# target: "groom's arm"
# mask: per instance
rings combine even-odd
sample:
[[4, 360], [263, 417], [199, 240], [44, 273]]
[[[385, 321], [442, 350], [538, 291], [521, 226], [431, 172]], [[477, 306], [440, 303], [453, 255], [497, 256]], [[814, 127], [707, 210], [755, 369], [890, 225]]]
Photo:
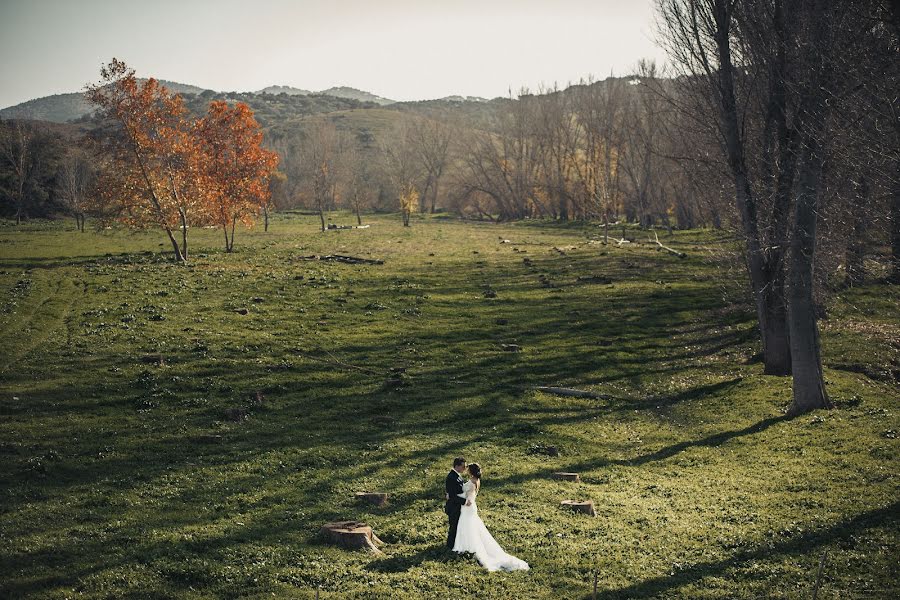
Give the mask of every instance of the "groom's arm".
[[448, 496], [448, 501], [461, 506], [466, 504], [466, 499], [458, 496], [458, 494], [462, 493], [462, 489], [457, 480], [448, 474], [445, 485], [445, 489]]

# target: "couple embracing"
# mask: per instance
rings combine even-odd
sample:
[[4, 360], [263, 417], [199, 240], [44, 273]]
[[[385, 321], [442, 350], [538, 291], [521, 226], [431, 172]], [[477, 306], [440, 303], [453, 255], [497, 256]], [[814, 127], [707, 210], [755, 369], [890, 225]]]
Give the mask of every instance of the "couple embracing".
[[[490, 534], [478, 514], [476, 500], [481, 484], [481, 467], [476, 463], [467, 464], [464, 458], [458, 457], [453, 460], [453, 469], [448, 473], [445, 484], [446, 499], [445, 510], [449, 519], [449, 528], [447, 542], [448, 549], [459, 553], [468, 552], [473, 553], [481, 565], [490, 571], [503, 570], [528, 570], [529, 566], [526, 562], [506, 553]], [[468, 474], [468, 480], [463, 479], [462, 474]]]

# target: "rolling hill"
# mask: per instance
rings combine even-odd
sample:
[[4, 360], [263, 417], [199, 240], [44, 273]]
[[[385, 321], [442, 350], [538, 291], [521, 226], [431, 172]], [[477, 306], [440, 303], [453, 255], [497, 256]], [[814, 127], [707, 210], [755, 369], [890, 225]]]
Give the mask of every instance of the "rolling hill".
[[[280, 113], [287, 107], [287, 111], [308, 114], [330, 110], [343, 110], [367, 106], [385, 106], [396, 102], [365, 91], [349, 87], [334, 87], [318, 92], [313, 92], [289, 86], [272, 85], [255, 92], [218, 92], [191, 85], [161, 80], [162, 84], [171, 90], [184, 95], [191, 105], [191, 96], [200, 97], [206, 101], [217, 98], [226, 98], [247, 103], [258, 113]], [[93, 111], [81, 92], [71, 92], [34, 99], [0, 110], [0, 118], [36, 120], [64, 123], [79, 120]]]

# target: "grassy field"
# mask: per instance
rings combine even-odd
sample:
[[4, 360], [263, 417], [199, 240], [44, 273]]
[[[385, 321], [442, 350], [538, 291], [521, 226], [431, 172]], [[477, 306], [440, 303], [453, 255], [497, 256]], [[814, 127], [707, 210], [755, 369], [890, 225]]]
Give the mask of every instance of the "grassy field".
[[[238, 232], [235, 254], [224, 254], [219, 231], [194, 231], [190, 265], [172, 265], [159, 232], [77, 232], [63, 222], [0, 226], [0, 598], [256, 597], [339, 598], [589, 598], [595, 571], [599, 598], [810, 598], [821, 556], [828, 550], [818, 598], [891, 598], [900, 595], [899, 407], [900, 295], [897, 288], [874, 284], [834, 295], [822, 326], [828, 390], [838, 408], [785, 420], [791, 381], [762, 375], [752, 314], [741, 286], [742, 273], [720, 258], [724, 234], [679, 231], [666, 242], [688, 253], [684, 260], [644, 245], [605, 248], [596, 227], [529, 224], [491, 225], [432, 218], [402, 229], [396, 216], [371, 218], [369, 229], [319, 233], [313, 217], [280, 216], [269, 231]], [[480, 512], [501, 545], [533, 566], [530, 572], [486, 574], [473, 559], [449, 557], [444, 551], [443, 478], [457, 453], [484, 466]], [[386, 543], [380, 556], [328, 547], [317, 537], [320, 524], [339, 519], [364, 519]], [[606, 401], [537, 394], [537, 385], [570, 386], [610, 395]], [[384, 259], [383, 265], [351, 265], [302, 259], [330, 252]], [[560, 510], [562, 499], [593, 499], [599, 515], [593, 518]], [[390, 505], [378, 509], [353, 501], [360, 489], [390, 492]], [[579, 471], [582, 483], [553, 481], [550, 472]], [[400, 383], [391, 368], [406, 368]]]

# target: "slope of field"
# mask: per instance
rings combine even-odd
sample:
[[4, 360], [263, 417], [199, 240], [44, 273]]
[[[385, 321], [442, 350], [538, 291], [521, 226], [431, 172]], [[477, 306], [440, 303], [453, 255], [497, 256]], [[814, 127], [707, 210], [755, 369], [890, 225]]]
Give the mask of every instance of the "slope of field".
[[[688, 253], [684, 260], [644, 244], [603, 247], [596, 226], [543, 224], [479, 225], [438, 218], [417, 220], [404, 229], [396, 216], [369, 219], [370, 229], [318, 232], [314, 217], [280, 216], [269, 231], [238, 232], [234, 254], [223, 253], [217, 230], [193, 231], [190, 265], [169, 263], [164, 237], [154, 232], [75, 232], [71, 223], [0, 225], [0, 541], [0, 597], [273, 597], [321, 598], [589, 598], [596, 572], [599, 598], [810, 598], [822, 554], [827, 551], [818, 598], [889, 598], [898, 596], [898, 472], [900, 295], [895, 287], [873, 284], [835, 295], [822, 328], [827, 382], [837, 408], [786, 420], [781, 410], [790, 400], [790, 380], [765, 376], [755, 358], [756, 334], [737, 271], [716, 257], [724, 239], [714, 232], [679, 232], [665, 242]], [[443, 477], [457, 453], [484, 466], [480, 513], [500, 543], [533, 566], [530, 572], [486, 574], [472, 558], [449, 557], [444, 550]], [[385, 543], [379, 556], [324, 545], [319, 526], [338, 519], [366, 520]], [[533, 391], [536, 385], [568, 386], [604, 394], [604, 399], [566, 398]], [[334, 253], [384, 259], [384, 264], [343, 264], [303, 258]], [[563, 499], [593, 499], [596, 518], [560, 510]], [[353, 493], [365, 489], [390, 493], [384, 509], [355, 502]], [[553, 471], [578, 471], [581, 483], [552, 480]]]

